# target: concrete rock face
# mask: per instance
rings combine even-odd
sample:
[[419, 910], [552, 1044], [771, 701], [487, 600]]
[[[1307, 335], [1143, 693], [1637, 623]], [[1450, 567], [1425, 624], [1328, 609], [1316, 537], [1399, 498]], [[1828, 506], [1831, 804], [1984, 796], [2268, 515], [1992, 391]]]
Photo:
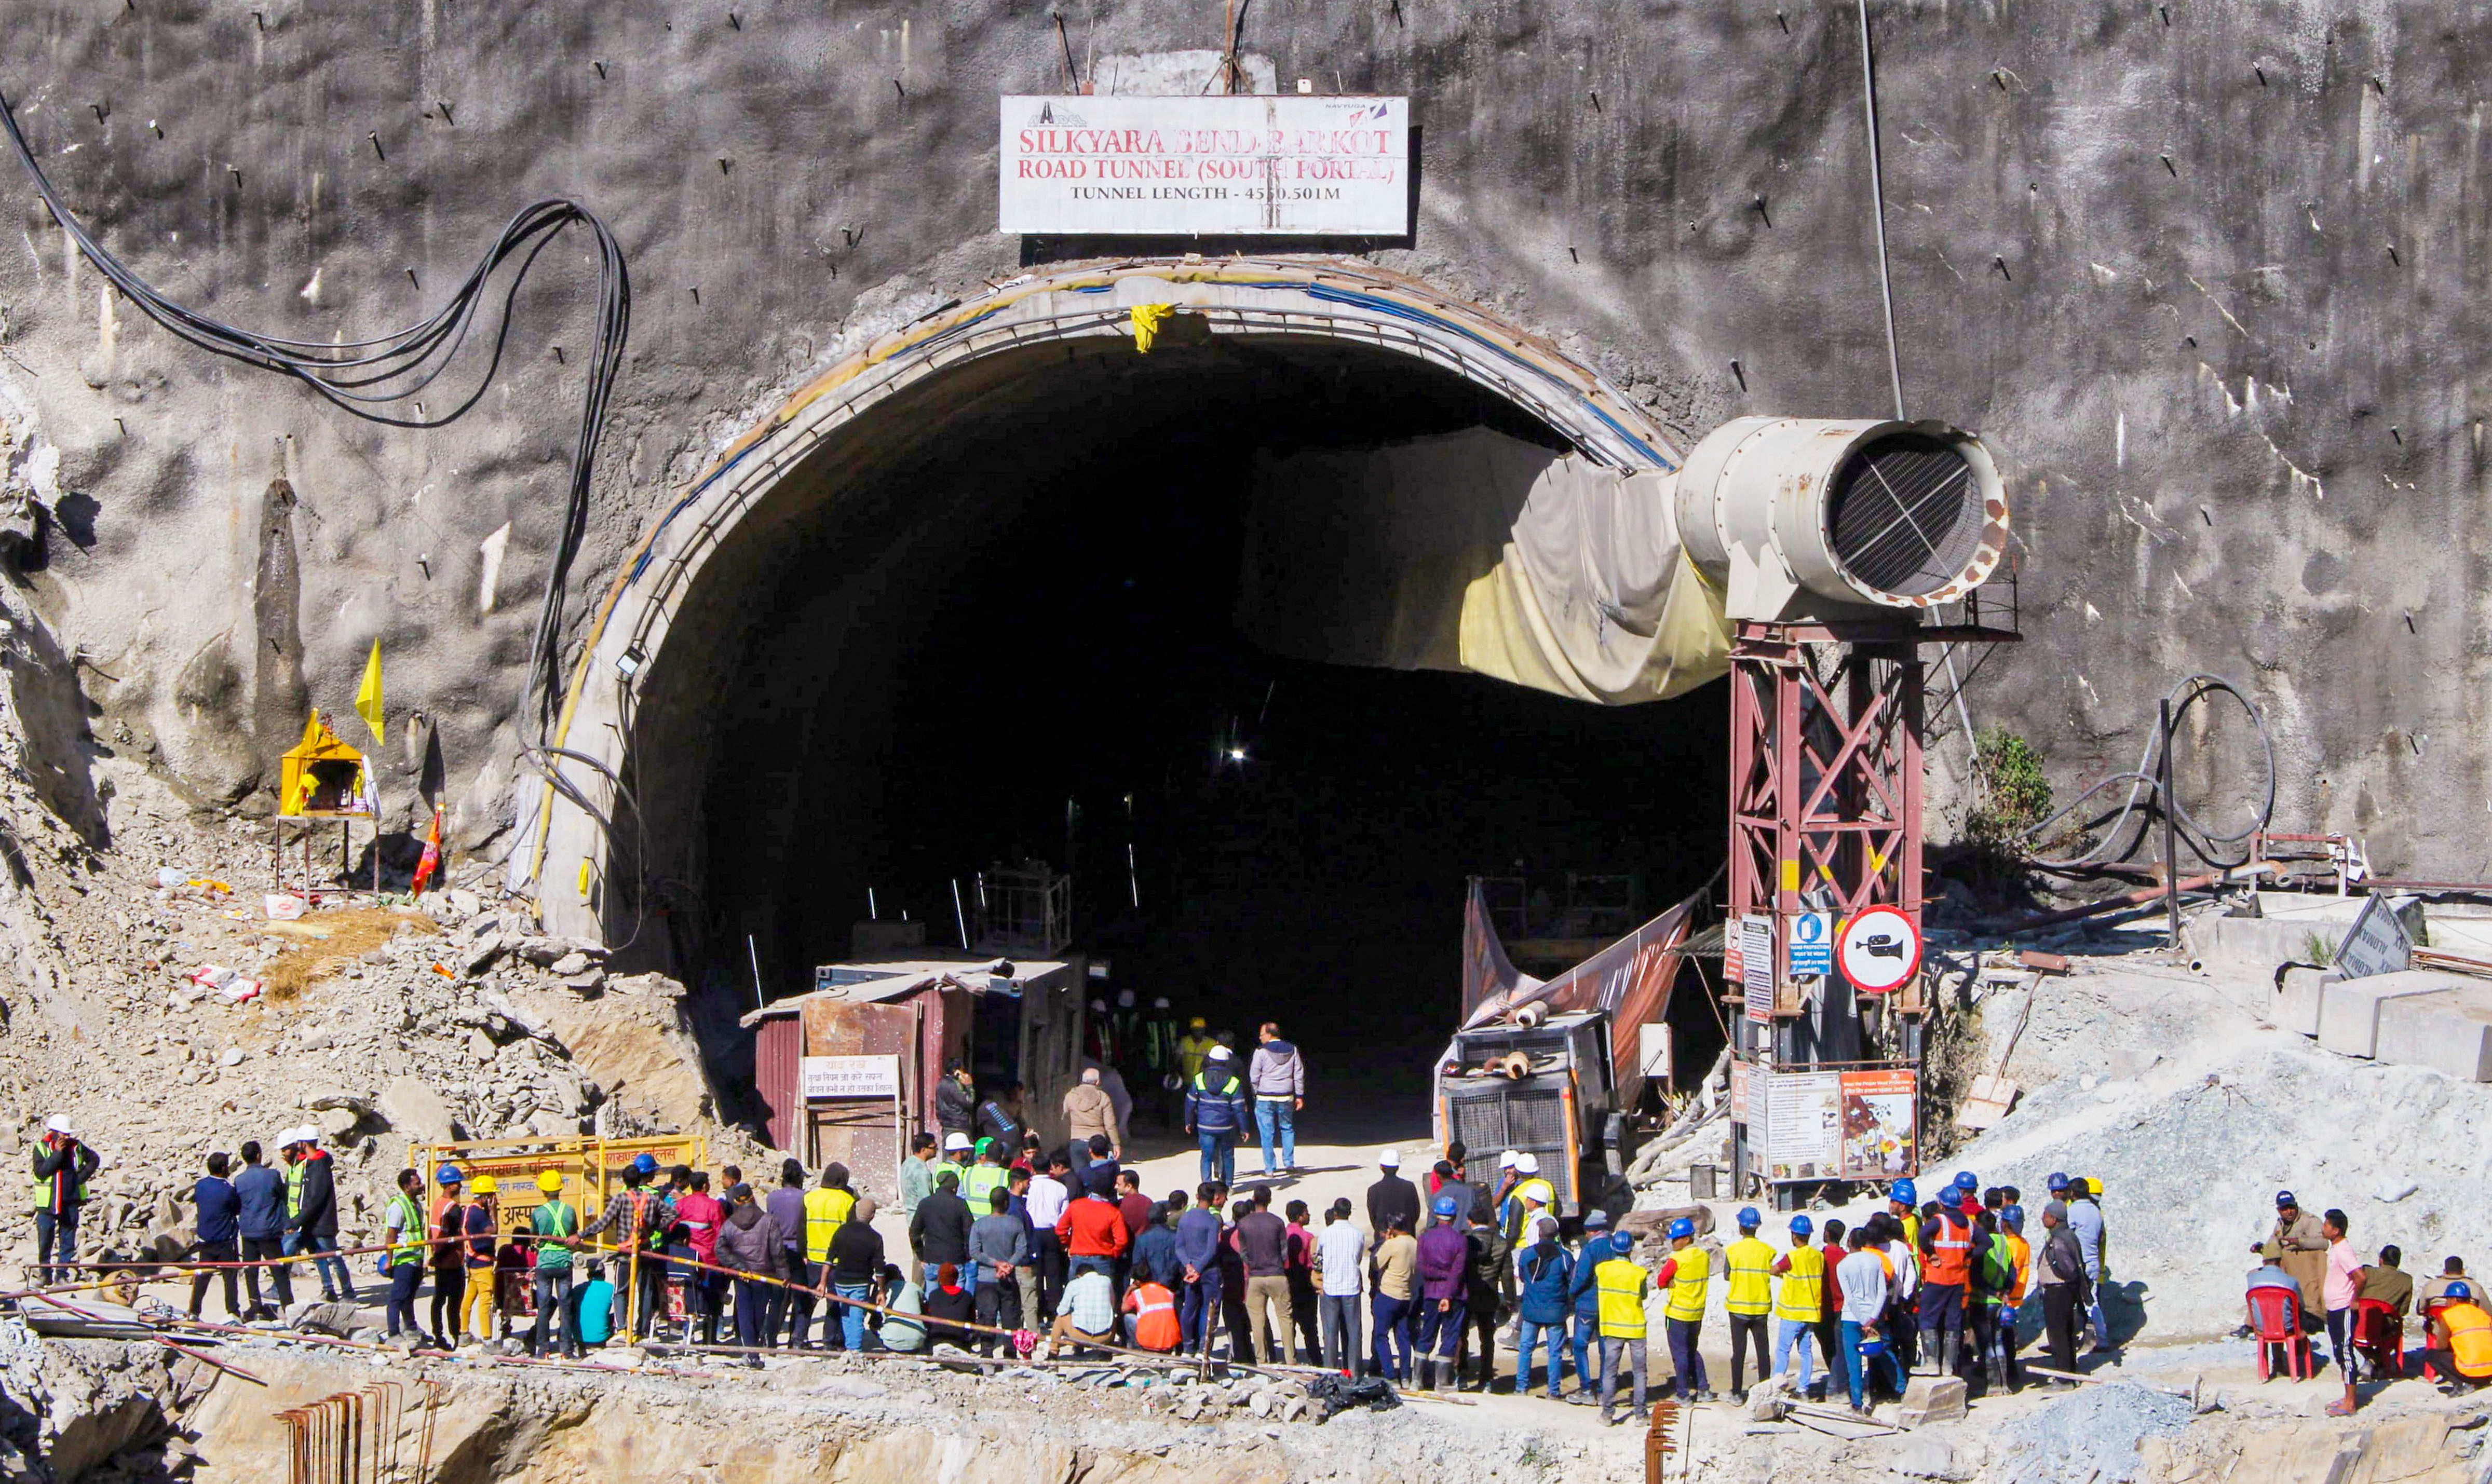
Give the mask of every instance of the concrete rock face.
[[[2470, 523], [2489, 473], [2471, 391], [2484, 371], [2470, 91], [2492, 43], [2428, 5], [2328, 13], [2269, 4], [2194, 8], [1889, 7], [1877, 12], [1891, 259], [1909, 410], [1983, 430], [2007, 476], [2022, 540], [2024, 644], [1983, 667], [1972, 708], [2032, 737], [2064, 780], [2127, 761], [2170, 679], [2202, 668], [2244, 679], [2270, 712], [2286, 826], [2367, 831], [2375, 860], [2427, 876], [2477, 873], [2459, 803], [2490, 795], [2477, 644], [2492, 593]], [[892, 1], [675, 15], [602, 0], [455, 14], [410, 0], [333, 10], [24, 3], [12, 9], [25, 128], [68, 200], [143, 277], [233, 323], [313, 341], [373, 334], [429, 311], [519, 204], [566, 194], [616, 226], [639, 289], [571, 613], [584, 613], [655, 513], [785, 389], [872, 335], [1018, 268], [1024, 245], [994, 232], [995, 96], [1067, 89], [1061, 41], [1044, 13], [979, 2], [932, 13]], [[208, 802], [251, 796], [306, 699], [342, 716], [372, 639], [388, 649], [391, 706], [423, 711], [429, 742], [381, 749], [394, 809], [435, 768], [471, 845], [522, 814], [514, 718], [578, 410], [591, 285], [577, 243], [549, 254], [521, 296], [504, 377], [464, 421], [437, 433], [373, 428], [269, 376], [183, 347], [105, 294], [12, 174], [24, 247], [0, 264], [10, 324], [0, 392], [12, 487], [44, 508], [32, 596], [118, 765], [155, 770]], [[1412, 240], [1372, 255], [1499, 310], [1607, 373], [1685, 440], [1747, 410], [1872, 415], [1888, 410], [1854, 28], [1846, 12], [1594, 1], [1403, 8], [1316, 0], [1246, 21], [1249, 76], [1413, 97], [1424, 169]], [[1114, 7], [1072, 23], [1077, 56], [1131, 60], [1099, 86], [1166, 85], [1167, 54], [1213, 45], [1217, 21], [1176, 8]], [[2186, 785], [2216, 788], [2252, 760], [2223, 746], [2188, 754]], [[463, 367], [427, 403], [436, 416], [467, 386]]]

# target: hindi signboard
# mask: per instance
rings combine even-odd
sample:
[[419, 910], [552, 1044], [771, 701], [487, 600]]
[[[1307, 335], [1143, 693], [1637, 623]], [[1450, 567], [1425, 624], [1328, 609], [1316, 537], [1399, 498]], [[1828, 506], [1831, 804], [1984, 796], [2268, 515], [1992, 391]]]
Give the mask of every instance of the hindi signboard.
[[1409, 229], [1409, 113], [1408, 98], [1285, 95], [1179, 97], [1003, 97], [1000, 101], [999, 231], [1036, 235], [1403, 235]]
[[1745, 1010], [1749, 1020], [1760, 1023], [1771, 1021], [1775, 988], [1773, 917], [1764, 914], [1749, 914], [1740, 918], [1737, 925], [1740, 950]]
[[1840, 1074], [1842, 1113], [1841, 1176], [1848, 1179], [1885, 1180], [1917, 1172], [1917, 1074], [1909, 1068], [1844, 1071]]
[[801, 1057], [802, 1095], [807, 1099], [831, 1098], [897, 1098], [901, 1091], [899, 1056], [885, 1055], [828, 1055]]
[[1767, 1142], [1765, 1153], [1767, 1178], [1777, 1181], [1834, 1179], [1840, 1167], [1842, 1143], [1842, 1075], [1834, 1072], [1772, 1074], [1767, 1081]]

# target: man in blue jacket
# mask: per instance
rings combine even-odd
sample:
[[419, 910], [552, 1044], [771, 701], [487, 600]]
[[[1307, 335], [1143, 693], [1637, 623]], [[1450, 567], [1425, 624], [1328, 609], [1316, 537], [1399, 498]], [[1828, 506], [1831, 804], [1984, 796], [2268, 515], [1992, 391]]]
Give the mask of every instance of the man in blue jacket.
[[1584, 1216], [1584, 1237], [1566, 1287], [1574, 1318], [1569, 1345], [1580, 1383], [1569, 1400], [1576, 1405], [1596, 1405], [1599, 1398], [1600, 1376], [1604, 1353], [1598, 1331], [1598, 1289], [1595, 1270], [1604, 1258], [1612, 1222], [1606, 1213], [1595, 1208]]
[[286, 1211], [283, 1176], [262, 1162], [262, 1146], [254, 1140], [240, 1145], [243, 1167], [232, 1179], [239, 1202], [238, 1231], [243, 1261], [269, 1260], [269, 1272], [278, 1309], [271, 1309], [262, 1301], [259, 1266], [244, 1270], [249, 1298], [249, 1321], [272, 1321], [281, 1318], [279, 1310], [292, 1306], [289, 1264], [282, 1261]]
[[[196, 1214], [196, 1239], [193, 1252], [197, 1261], [237, 1264], [240, 1257], [237, 1238], [240, 1204], [234, 1185], [225, 1177], [230, 1165], [227, 1156], [220, 1150], [206, 1156], [206, 1172], [193, 1189], [193, 1203]], [[198, 1321], [211, 1278], [222, 1274], [227, 1321], [238, 1321], [243, 1317], [238, 1296], [237, 1266], [228, 1265], [222, 1268], [197, 1270], [193, 1278], [189, 1313], [192, 1321]]]
[[1561, 1400], [1560, 1379], [1571, 1306], [1570, 1288], [1575, 1262], [1558, 1238], [1558, 1220], [1542, 1215], [1536, 1219], [1536, 1239], [1518, 1259], [1515, 1271], [1519, 1284], [1519, 1325], [1515, 1394], [1519, 1396], [1529, 1392], [1533, 1350], [1545, 1333], [1547, 1340], [1547, 1393], [1551, 1400]]
[[1181, 1343], [1186, 1351], [1208, 1354], [1212, 1336], [1222, 1311], [1222, 1280], [1219, 1256], [1223, 1231], [1218, 1207], [1227, 1190], [1216, 1181], [1207, 1180], [1199, 1187], [1197, 1203], [1178, 1218], [1175, 1235], [1175, 1258], [1181, 1268], [1183, 1291], [1180, 1314]]
[[1202, 1069], [1188, 1083], [1185, 1113], [1185, 1130], [1198, 1136], [1201, 1155], [1201, 1179], [1218, 1182], [1225, 1188], [1234, 1183], [1234, 1146], [1247, 1118], [1247, 1104], [1243, 1083], [1235, 1073], [1231, 1054], [1226, 1046], [1213, 1046]]

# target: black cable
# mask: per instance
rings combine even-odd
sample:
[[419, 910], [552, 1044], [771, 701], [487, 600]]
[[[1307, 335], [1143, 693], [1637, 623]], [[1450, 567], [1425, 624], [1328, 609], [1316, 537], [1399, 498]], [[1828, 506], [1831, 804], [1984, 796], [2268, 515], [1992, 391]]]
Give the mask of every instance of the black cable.
[[[2201, 824], [2176, 796], [2158, 801], [2171, 812], [2177, 838], [2209, 866], [2226, 870], [2248, 863], [2247, 850], [2238, 860], [2219, 858], [2218, 846], [2240, 846], [2270, 823], [2278, 787], [2272, 741], [2261, 708], [2238, 686], [2219, 676], [2203, 673], [2187, 676], [2168, 697], [2174, 732], [2187, 708], [2213, 695], [2228, 695], [2244, 708], [2262, 745], [2266, 775], [2264, 792], [2249, 825], [2236, 833], [2219, 833]], [[2126, 783], [2129, 792], [2096, 845], [2066, 860], [2032, 860], [2033, 866], [2052, 871], [2077, 871], [2105, 861], [2143, 801], [2162, 794], [2157, 757], [2166, 740], [2159, 730], [2151, 730], [2137, 769], [2108, 776], [2083, 791], [2074, 801], [2024, 833], [2027, 841], [2043, 841], [2096, 794]], [[2166, 871], [2178, 872], [2178, 862], [2165, 862]], [[2142, 830], [2130, 849], [2146, 838]]]
[[[456, 421], [477, 404], [500, 368], [519, 284], [538, 256], [565, 227], [579, 223], [594, 235], [599, 254], [597, 316], [566, 507], [533, 640], [524, 706], [533, 703], [539, 738], [549, 736], [558, 707], [561, 632], [569, 573], [585, 536], [594, 460], [629, 332], [630, 285], [622, 249], [602, 220], [575, 202], [555, 197], [531, 203], [516, 213], [442, 308], [413, 325], [376, 338], [337, 343], [299, 341], [242, 330], [166, 298], [104, 247], [73, 215], [41, 167], [6, 98], [0, 95], [0, 124], [52, 218], [103, 276], [143, 313], [188, 344], [297, 380], [322, 399], [361, 419], [394, 428], [433, 429]], [[463, 347], [495, 271], [517, 262], [497, 309], [488, 362], [473, 388], [444, 413], [404, 418], [372, 409], [410, 399], [444, 373]]]

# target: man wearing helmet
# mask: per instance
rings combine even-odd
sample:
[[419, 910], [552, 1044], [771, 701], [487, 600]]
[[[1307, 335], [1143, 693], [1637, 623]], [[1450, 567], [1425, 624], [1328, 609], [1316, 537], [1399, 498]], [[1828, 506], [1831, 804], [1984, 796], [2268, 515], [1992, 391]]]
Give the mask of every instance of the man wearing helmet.
[[1779, 1255], [1757, 1235], [1763, 1217], [1752, 1205], [1737, 1212], [1738, 1239], [1727, 1245], [1722, 1258], [1727, 1281], [1726, 1306], [1731, 1333], [1734, 1400], [1745, 1403], [1745, 1358], [1753, 1346], [1759, 1380], [1767, 1375], [1767, 1319], [1772, 1310], [1772, 1276]]
[[2461, 1278], [2450, 1281], [2442, 1291], [2441, 1301], [2427, 1321], [2425, 1362], [2442, 1378], [2445, 1389], [2453, 1394], [2474, 1389], [2492, 1377], [2492, 1311], [2475, 1291], [2471, 1281]]
[[1672, 1254], [1654, 1277], [1666, 1295], [1665, 1322], [1675, 1372], [1674, 1392], [1680, 1401], [1711, 1401], [1717, 1398], [1709, 1385], [1700, 1349], [1702, 1325], [1712, 1268], [1712, 1254], [1696, 1244], [1694, 1221], [1684, 1217], [1672, 1220], [1668, 1232]]
[[[1651, 1291], [1651, 1279], [1633, 1259], [1634, 1238], [1627, 1232], [1587, 1235], [1583, 1261], [1592, 1267], [1602, 1354], [1601, 1415], [1604, 1424], [1612, 1422], [1620, 1366], [1625, 1363], [1632, 1371], [1632, 1418], [1647, 1417], [1646, 1376], [1646, 1299]], [[1682, 1227], [1692, 1235], [1692, 1223], [1682, 1219], [1673, 1224], [1674, 1238]]]
[[643, 1151], [623, 1171], [622, 1188], [611, 1197], [604, 1212], [578, 1233], [584, 1241], [608, 1233], [624, 1271], [636, 1290], [638, 1316], [632, 1332], [641, 1336], [653, 1335], [665, 1299], [666, 1263], [656, 1257], [675, 1220], [672, 1203], [651, 1186], [659, 1169], [653, 1155]]
[[1420, 1388], [1452, 1391], [1457, 1379], [1457, 1355], [1465, 1326], [1470, 1247], [1454, 1197], [1439, 1196], [1432, 1204], [1434, 1222], [1418, 1238], [1416, 1260], [1421, 1287], [1416, 1349]]
[[535, 1236], [536, 1261], [533, 1278], [536, 1318], [527, 1348], [531, 1354], [546, 1355], [549, 1324], [554, 1325], [564, 1356], [578, 1356], [580, 1349], [572, 1325], [558, 1318], [566, 1313], [573, 1281], [574, 1252], [572, 1243], [579, 1235], [580, 1222], [578, 1211], [560, 1198], [564, 1183], [561, 1173], [549, 1170], [538, 1174], [537, 1185], [543, 1199], [533, 1214], [531, 1229]]

